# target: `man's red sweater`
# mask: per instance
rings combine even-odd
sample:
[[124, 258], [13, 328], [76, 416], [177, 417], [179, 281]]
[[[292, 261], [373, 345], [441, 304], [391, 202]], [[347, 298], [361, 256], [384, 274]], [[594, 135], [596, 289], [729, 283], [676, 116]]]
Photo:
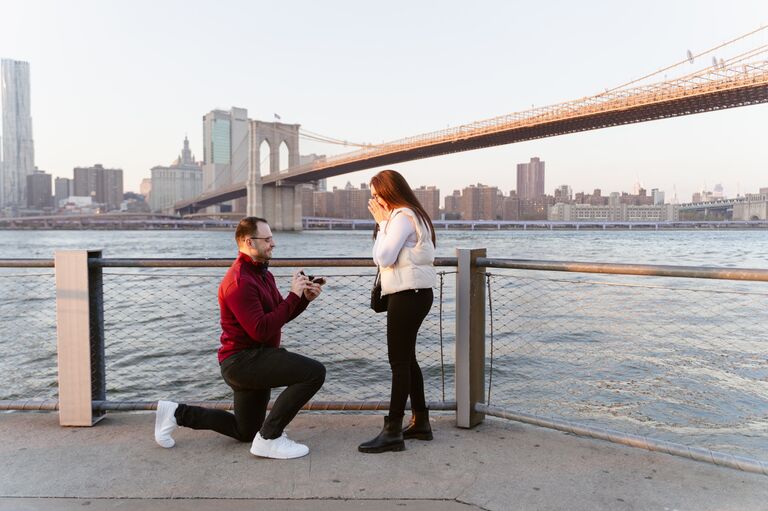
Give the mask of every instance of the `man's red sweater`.
[[219, 287], [218, 296], [222, 325], [221, 346], [218, 352], [219, 362], [240, 351], [262, 344], [278, 348], [280, 344], [282, 326], [293, 319], [306, 309], [309, 301], [290, 292], [284, 300], [276, 285], [274, 277], [263, 264], [254, 262], [247, 254], [241, 253], [228, 270]]

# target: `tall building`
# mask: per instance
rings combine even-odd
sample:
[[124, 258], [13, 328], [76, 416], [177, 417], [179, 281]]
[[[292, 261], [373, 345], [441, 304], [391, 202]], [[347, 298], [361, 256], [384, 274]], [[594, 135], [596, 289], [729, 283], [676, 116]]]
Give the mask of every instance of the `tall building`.
[[413, 190], [415, 195], [427, 213], [431, 220], [439, 219], [439, 214], [440, 194], [439, 189], [434, 186], [422, 186]]
[[74, 195], [74, 184], [72, 179], [60, 177], [55, 178], [54, 207], [58, 208], [62, 206], [62, 200], [65, 200]]
[[453, 220], [460, 219], [461, 211], [461, 192], [455, 189], [451, 195], [446, 195], [444, 201], [444, 218], [447, 220]]
[[174, 203], [200, 195], [202, 191], [203, 172], [199, 163], [195, 159], [190, 150], [188, 138], [185, 137], [181, 153], [177, 159], [168, 166], [156, 166], [151, 169], [151, 190], [149, 203], [151, 210], [173, 213]]
[[476, 185], [471, 185], [463, 189], [461, 197], [459, 200], [459, 208], [462, 220], [497, 220], [502, 218], [503, 214], [503, 193], [496, 187], [487, 186], [479, 183]]
[[509, 221], [516, 221], [520, 219], [520, 201], [515, 191], [511, 190], [509, 196], [503, 198], [502, 209], [502, 220]]
[[348, 181], [346, 185], [342, 190], [336, 187], [333, 188], [333, 197], [334, 199], [333, 210], [335, 217], [350, 219], [363, 219], [370, 218], [370, 214], [368, 210], [368, 201], [370, 198], [370, 190], [366, 182], [361, 184], [360, 188], [356, 188]]
[[26, 175], [27, 205], [28, 208], [35, 209], [52, 208], [52, 176], [44, 171], [35, 169], [32, 174]]
[[[203, 117], [203, 173], [202, 192], [214, 190], [247, 180], [249, 168], [249, 122], [247, 109], [232, 107], [229, 111], [219, 110], [212, 110]], [[244, 210], [246, 205], [246, 199], [237, 199], [233, 205], [235, 210]], [[215, 212], [219, 207], [213, 206], [208, 208], [208, 212]]]
[[313, 216], [324, 217], [334, 217], [336, 216], [334, 208], [334, 193], [327, 191], [314, 191], [312, 195], [313, 199]]
[[545, 195], [545, 162], [536, 157], [532, 157], [529, 163], [522, 163], [517, 165], [517, 193], [519, 198], [523, 200], [530, 199], [536, 199]]
[[554, 196], [556, 202], [563, 202], [567, 203], [572, 201], [572, 188], [568, 185], [562, 185], [555, 189]]
[[2, 117], [0, 140], [0, 207], [26, 206], [26, 176], [34, 172], [34, 150], [30, 98], [30, 71], [28, 62], [3, 59], [0, 63], [0, 78]]
[[96, 164], [92, 167], [78, 167], [74, 169], [74, 195], [82, 197], [87, 196], [92, 197], [94, 203], [103, 205], [105, 211], [119, 210], [123, 197], [123, 173], [122, 169], [111, 169], [105, 168], [100, 164]]

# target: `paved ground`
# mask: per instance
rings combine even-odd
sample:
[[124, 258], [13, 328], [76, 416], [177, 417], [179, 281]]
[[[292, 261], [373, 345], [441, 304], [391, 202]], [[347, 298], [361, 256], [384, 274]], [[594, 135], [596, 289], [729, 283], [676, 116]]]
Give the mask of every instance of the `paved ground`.
[[764, 510], [768, 508], [768, 477], [570, 435], [492, 418], [474, 430], [455, 429], [451, 414], [436, 417], [434, 442], [408, 441], [406, 452], [365, 455], [356, 452], [356, 446], [378, 432], [382, 421], [379, 415], [301, 414], [290, 427], [289, 436], [310, 445], [311, 454], [303, 459], [282, 461], [259, 459], [249, 454], [248, 446], [212, 433], [182, 429], [176, 433], [177, 446], [166, 451], [153, 442], [154, 413], [113, 413], [93, 428], [59, 428], [56, 413], [0, 413], [0, 510], [141, 510], [166, 511], [215, 509], [338, 510], [506, 510], [511, 509], [562, 510]]

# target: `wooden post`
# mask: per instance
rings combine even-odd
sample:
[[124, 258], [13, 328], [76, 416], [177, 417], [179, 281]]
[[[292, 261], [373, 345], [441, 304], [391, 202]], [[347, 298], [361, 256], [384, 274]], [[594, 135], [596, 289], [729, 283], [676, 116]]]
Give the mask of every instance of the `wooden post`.
[[105, 400], [105, 371], [102, 280], [101, 267], [89, 268], [88, 259], [101, 258], [101, 251], [58, 251], [55, 255], [58, 370], [59, 394], [59, 417], [61, 426], [91, 426], [103, 418], [103, 412], [94, 414], [92, 408], [93, 400]]
[[485, 289], [484, 280], [485, 268], [476, 266], [476, 258], [486, 256], [486, 249], [457, 249], [458, 267], [456, 282], [456, 373], [455, 379], [457, 410], [456, 418], [458, 427], [471, 428], [483, 422], [485, 414], [474, 411], [474, 404], [485, 401], [484, 389], [485, 385], [484, 371], [485, 365]]

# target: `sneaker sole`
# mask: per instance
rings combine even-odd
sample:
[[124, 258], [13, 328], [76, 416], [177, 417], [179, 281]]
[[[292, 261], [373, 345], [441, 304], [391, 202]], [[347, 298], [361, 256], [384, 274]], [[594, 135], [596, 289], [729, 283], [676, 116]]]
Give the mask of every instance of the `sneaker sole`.
[[283, 460], [288, 459], [295, 459], [307, 456], [309, 452], [303, 454], [292, 456], [279, 456], [262, 454], [256, 453], [251, 450], [250, 453], [257, 457], [268, 459], [279, 459]]

